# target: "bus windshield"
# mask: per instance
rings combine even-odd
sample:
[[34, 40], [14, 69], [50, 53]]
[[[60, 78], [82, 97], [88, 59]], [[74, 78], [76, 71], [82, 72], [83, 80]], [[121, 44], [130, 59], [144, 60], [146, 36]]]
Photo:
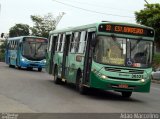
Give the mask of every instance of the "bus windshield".
[[151, 64], [152, 58], [153, 42], [151, 41], [145, 41], [141, 39], [136, 39], [124, 38], [105, 36], [98, 36], [97, 39], [97, 43], [94, 50], [94, 60], [99, 63], [106, 64], [114, 65], [118, 65], [132, 67], [143, 67], [141, 68], [149, 67]]
[[27, 59], [34, 60], [40, 60], [45, 59], [45, 50], [47, 46], [46, 39], [28, 39], [24, 41], [23, 44], [23, 50], [22, 52], [23, 56], [27, 58]]

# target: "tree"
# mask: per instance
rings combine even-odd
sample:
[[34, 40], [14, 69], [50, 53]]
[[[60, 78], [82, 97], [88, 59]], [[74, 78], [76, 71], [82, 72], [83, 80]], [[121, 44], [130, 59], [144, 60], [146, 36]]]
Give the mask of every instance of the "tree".
[[51, 13], [47, 13], [49, 14], [43, 16], [35, 15], [31, 15], [31, 18], [34, 23], [34, 26], [30, 28], [32, 32], [32, 35], [43, 37], [49, 38], [48, 37], [50, 31], [55, 29], [55, 25], [56, 21], [54, 17], [53, 19], [53, 15]]
[[136, 19], [137, 23], [139, 23], [143, 25], [149, 26], [154, 28], [155, 30], [156, 35], [155, 40], [159, 45], [160, 41], [160, 4], [156, 3], [158, 4], [145, 4], [145, 8], [144, 9], [139, 11], [140, 12], [135, 12]]
[[5, 53], [6, 41], [4, 43], [0, 45], [0, 61], [4, 61], [6, 59], [4, 59], [5, 57]]
[[13, 37], [22, 36], [29, 35], [29, 25], [25, 24], [16, 24], [16, 25], [10, 28], [9, 33], [9, 37]]

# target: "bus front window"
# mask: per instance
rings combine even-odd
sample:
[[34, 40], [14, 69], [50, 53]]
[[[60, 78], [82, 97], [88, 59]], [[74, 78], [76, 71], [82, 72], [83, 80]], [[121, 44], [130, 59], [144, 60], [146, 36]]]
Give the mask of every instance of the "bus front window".
[[99, 36], [98, 35], [97, 40], [98, 41], [95, 48], [95, 52], [94, 57], [95, 61], [101, 63], [105, 64], [120, 65], [125, 65], [126, 49], [126, 39], [122, 38], [111, 37], [105, 36]]
[[146, 41], [138, 39], [134, 39], [122, 38], [106, 36], [98, 36], [97, 39], [97, 43], [94, 50], [94, 60], [99, 63], [106, 64], [114, 65], [118, 65], [132, 67], [146, 67], [150, 66], [152, 57], [152, 53], [153, 43], [150, 41]]
[[153, 43], [150, 41], [144, 41], [140, 39], [127, 39], [127, 58], [126, 65], [129, 66], [131, 65], [133, 67], [147, 67], [151, 65], [152, 59], [152, 55]]
[[23, 53], [22, 53], [24, 57], [25, 57], [31, 60], [41, 60], [45, 58], [45, 50], [47, 46], [47, 43], [43, 42], [24, 42], [23, 45]]

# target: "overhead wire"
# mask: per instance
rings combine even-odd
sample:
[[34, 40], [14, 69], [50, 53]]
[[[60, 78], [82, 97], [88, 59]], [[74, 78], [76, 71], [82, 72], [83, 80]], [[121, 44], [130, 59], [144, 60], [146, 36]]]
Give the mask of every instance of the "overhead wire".
[[135, 12], [133, 11], [132, 11], [128, 9], [121, 9], [109, 7], [107, 5], [107, 7], [103, 5], [99, 5], [95, 4], [91, 3], [93, 4], [86, 2], [81, 2], [74, 0], [68, 0], [66, 1], [74, 2], [80, 4], [93, 6], [101, 8], [110, 9], [114, 10], [118, 10], [119, 12], [119, 10], [127, 12]]
[[79, 7], [66, 3], [55, 0], [51, 0], [54, 2], [58, 2], [56, 3], [62, 4], [66, 6], [72, 7], [78, 9], [85, 11], [94, 13], [99, 14], [108, 15], [113, 16], [124, 17], [131, 18], [135, 18], [130, 16], [125, 16], [121, 15], [113, 14], [102, 12], [100, 12], [92, 10]]

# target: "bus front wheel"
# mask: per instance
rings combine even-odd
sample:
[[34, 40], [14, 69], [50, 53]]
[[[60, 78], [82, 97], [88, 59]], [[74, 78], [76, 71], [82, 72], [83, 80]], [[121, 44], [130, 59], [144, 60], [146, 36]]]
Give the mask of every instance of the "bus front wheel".
[[122, 93], [122, 97], [127, 98], [131, 97], [132, 93], [133, 92], [127, 92], [123, 91], [125, 92], [120, 92]]
[[42, 70], [42, 68], [38, 68], [38, 71], [41, 72]]
[[31, 67], [27, 67], [27, 70], [31, 70], [32, 72], [33, 68]]

